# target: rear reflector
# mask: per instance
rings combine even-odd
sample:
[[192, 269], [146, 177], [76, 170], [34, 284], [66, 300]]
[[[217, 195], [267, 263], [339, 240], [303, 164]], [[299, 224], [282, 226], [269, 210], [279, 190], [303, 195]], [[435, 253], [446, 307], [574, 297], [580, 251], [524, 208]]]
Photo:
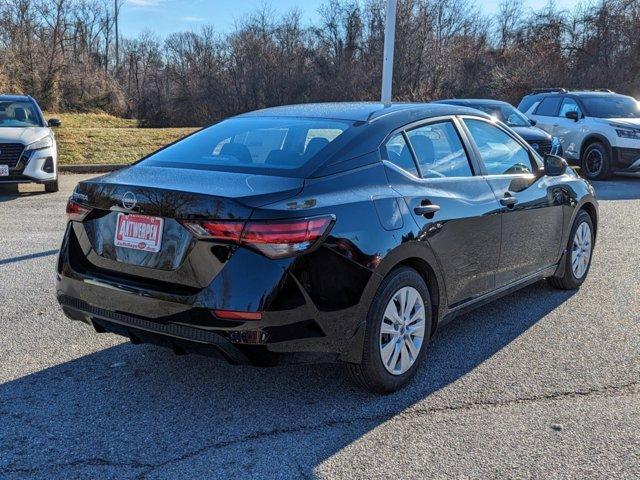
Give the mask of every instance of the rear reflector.
[[84, 220], [84, 219], [89, 213], [92, 210], [77, 203], [70, 198], [68, 201], [66, 208], [66, 213], [70, 221], [76, 221], [80, 222]]
[[240, 311], [218, 310], [213, 310], [214, 314], [219, 318], [223, 319], [236, 320], [247, 320], [256, 321], [261, 320], [262, 316], [262, 312], [246, 312]]
[[311, 248], [328, 232], [334, 220], [334, 216], [324, 216], [292, 220], [250, 221], [246, 222], [238, 221], [182, 221], [183, 225], [199, 238], [204, 239], [219, 240], [244, 245], [259, 251], [270, 258], [281, 258], [295, 255]]

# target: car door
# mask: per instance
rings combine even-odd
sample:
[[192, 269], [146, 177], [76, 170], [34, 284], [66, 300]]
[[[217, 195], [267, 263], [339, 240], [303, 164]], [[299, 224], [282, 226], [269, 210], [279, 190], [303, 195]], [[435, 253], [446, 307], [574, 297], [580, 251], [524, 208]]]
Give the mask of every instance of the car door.
[[536, 121], [536, 126], [544, 130], [549, 134], [554, 135], [554, 129], [557, 122], [557, 117], [562, 97], [555, 95], [544, 97], [534, 110], [530, 117]]
[[[584, 123], [582, 112], [577, 102], [573, 99], [569, 97], [564, 97], [561, 104], [558, 116], [554, 125], [553, 133], [559, 140], [563, 148], [564, 156], [578, 160], [580, 152], [580, 131]], [[576, 112], [578, 115], [578, 121], [566, 117], [568, 112]]]
[[464, 118], [463, 122], [481, 160], [485, 177], [501, 205], [502, 240], [498, 271], [496, 275], [496, 286], [501, 287], [539, 271], [556, 263], [559, 257], [563, 222], [563, 205], [564, 192], [553, 178], [542, 174], [541, 168], [532, 151], [517, 139], [507, 128], [485, 119], [471, 118]]
[[[400, 168], [387, 168], [390, 185], [402, 195], [419, 229], [417, 240], [427, 243], [436, 256], [445, 279], [448, 306], [454, 306], [492, 290], [495, 285], [495, 272], [498, 266], [501, 237], [499, 212], [500, 206], [487, 182], [478, 172], [478, 167], [468, 155], [468, 145], [460, 134], [459, 125], [455, 119], [446, 117], [413, 126], [392, 136], [383, 149], [382, 157]], [[404, 172], [413, 172], [413, 176], [403, 174], [400, 169]]]

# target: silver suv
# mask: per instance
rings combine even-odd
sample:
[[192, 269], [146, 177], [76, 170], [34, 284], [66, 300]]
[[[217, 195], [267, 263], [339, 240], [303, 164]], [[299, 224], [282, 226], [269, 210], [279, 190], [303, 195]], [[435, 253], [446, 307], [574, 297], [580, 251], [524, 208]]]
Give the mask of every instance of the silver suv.
[[559, 139], [567, 160], [580, 166], [587, 178], [594, 180], [608, 179], [615, 172], [640, 172], [640, 105], [634, 98], [614, 93], [608, 90], [586, 91], [570, 91], [563, 89], [545, 89], [535, 91], [523, 98], [518, 107], [527, 117], [536, 122], [536, 125]]
[[44, 184], [46, 192], [56, 192], [58, 188], [57, 165], [57, 147], [54, 135], [50, 127], [57, 127], [61, 122], [57, 119], [51, 119], [46, 123], [43, 113], [34, 99], [28, 96], [16, 95], [0, 95], [0, 184], [13, 184], [34, 182]]

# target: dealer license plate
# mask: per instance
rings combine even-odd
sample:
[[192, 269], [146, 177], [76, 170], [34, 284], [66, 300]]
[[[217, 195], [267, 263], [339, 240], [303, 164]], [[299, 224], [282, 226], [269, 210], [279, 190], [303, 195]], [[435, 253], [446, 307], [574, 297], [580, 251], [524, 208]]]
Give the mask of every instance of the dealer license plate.
[[162, 218], [136, 214], [129, 214], [119, 213], [117, 219], [117, 225], [114, 242], [115, 246], [154, 253], [159, 252], [161, 248], [163, 225], [163, 220]]

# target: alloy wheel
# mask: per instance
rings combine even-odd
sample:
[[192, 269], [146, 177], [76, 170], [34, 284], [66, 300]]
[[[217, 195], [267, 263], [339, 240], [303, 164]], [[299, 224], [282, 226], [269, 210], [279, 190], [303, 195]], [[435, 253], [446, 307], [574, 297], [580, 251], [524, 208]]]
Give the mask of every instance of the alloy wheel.
[[401, 375], [407, 372], [416, 361], [421, 350], [425, 334], [425, 305], [420, 293], [415, 288], [408, 286], [400, 289], [393, 295], [386, 307], [382, 320], [379, 342], [379, 350], [382, 362], [388, 372], [394, 375]]
[[590, 176], [595, 176], [599, 175], [604, 163], [604, 159], [602, 153], [598, 149], [594, 148], [588, 152], [585, 164], [587, 172]]
[[572, 271], [576, 279], [581, 279], [585, 274], [589, 265], [591, 254], [592, 245], [591, 230], [590, 226], [585, 221], [578, 226], [576, 230], [573, 241], [571, 255], [571, 259]]

